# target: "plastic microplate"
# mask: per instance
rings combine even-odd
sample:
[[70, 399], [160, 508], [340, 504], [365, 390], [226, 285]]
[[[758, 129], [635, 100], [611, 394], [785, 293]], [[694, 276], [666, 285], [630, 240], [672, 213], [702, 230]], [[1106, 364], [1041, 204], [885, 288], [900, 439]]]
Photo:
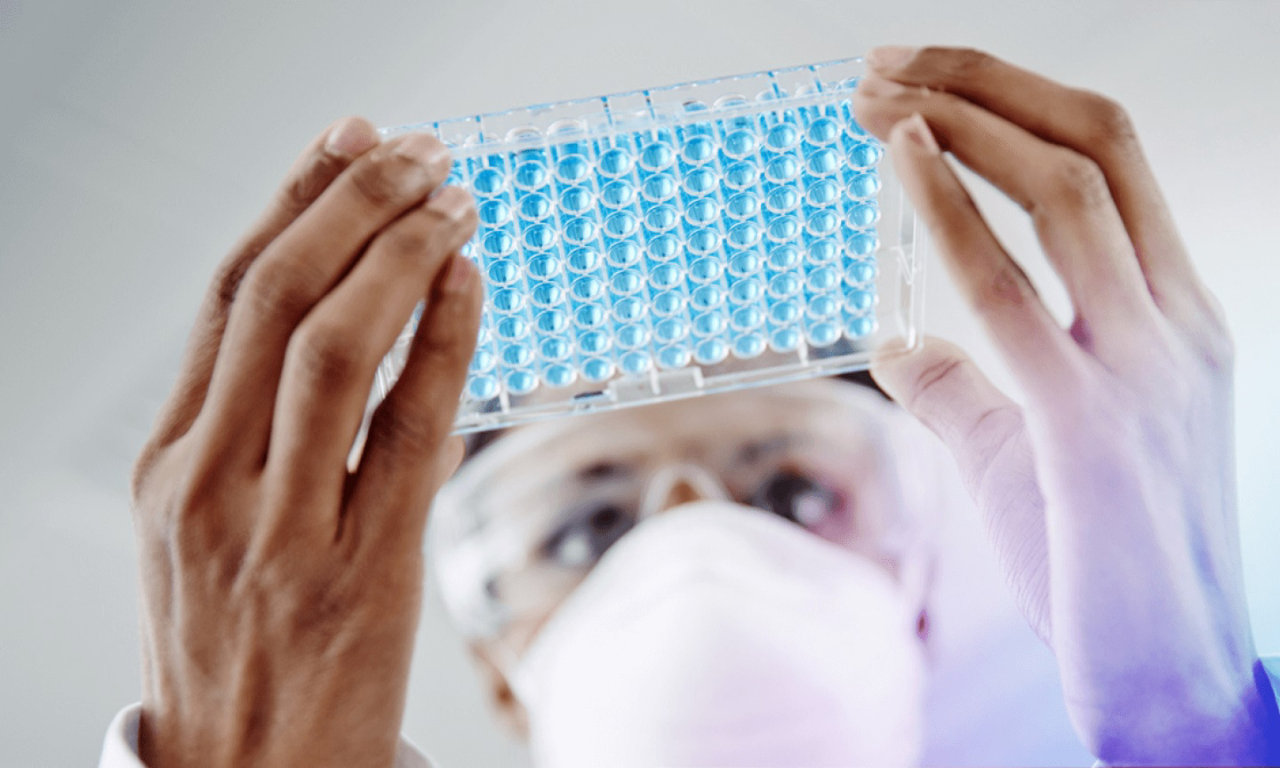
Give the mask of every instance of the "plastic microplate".
[[[862, 68], [861, 59], [848, 59], [388, 129], [382, 133], [432, 132], [453, 150], [455, 161], [448, 183], [468, 187], [477, 202], [479, 229], [462, 253], [477, 264], [486, 286], [482, 323], [455, 424], [458, 433], [501, 427], [554, 415], [606, 409], [865, 368], [876, 349], [892, 338], [904, 350], [918, 343], [923, 279], [916, 253], [915, 220], [879, 143], [855, 122], [850, 100]], [[415, 315], [378, 370], [374, 399], [386, 395], [404, 364], [419, 315]]]

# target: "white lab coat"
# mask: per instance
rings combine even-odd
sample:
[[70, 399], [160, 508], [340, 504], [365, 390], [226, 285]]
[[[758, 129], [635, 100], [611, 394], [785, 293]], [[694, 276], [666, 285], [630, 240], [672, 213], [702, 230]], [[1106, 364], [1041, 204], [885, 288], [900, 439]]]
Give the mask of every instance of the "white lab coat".
[[[137, 754], [138, 731], [141, 712], [141, 704], [134, 704], [120, 711], [115, 717], [108, 729], [100, 759], [99, 768], [147, 768]], [[401, 736], [397, 751], [394, 768], [433, 768], [433, 764], [416, 748]]]
[[[107, 732], [100, 761], [99, 768], [147, 768], [137, 755], [137, 742], [141, 705], [135, 704], [120, 711], [113, 720]], [[393, 768], [433, 768], [433, 764], [415, 747], [401, 736]], [[1270, 684], [1270, 691], [1263, 690], [1262, 694], [1280, 702], [1280, 657], [1271, 657], [1260, 660]], [[1265, 681], [1259, 687], [1265, 687]]]

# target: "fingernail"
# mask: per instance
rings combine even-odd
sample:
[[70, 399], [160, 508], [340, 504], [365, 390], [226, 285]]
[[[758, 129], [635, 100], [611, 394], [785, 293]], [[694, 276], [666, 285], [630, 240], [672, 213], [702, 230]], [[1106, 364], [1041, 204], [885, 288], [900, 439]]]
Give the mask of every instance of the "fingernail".
[[446, 162], [449, 157], [448, 149], [436, 138], [428, 134], [412, 134], [401, 139], [394, 149], [394, 154], [403, 157], [423, 160], [425, 163], [433, 165], [440, 162]]
[[474, 265], [466, 257], [456, 254], [450, 259], [443, 287], [446, 293], [465, 293], [476, 271]]
[[867, 62], [871, 68], [881, 70], [890, 70], [899, 68], [908, 62], [914, 55], [917, 49], [909, 46], [880, 46], [869, 51], [867, 55]]
[[917, 145], [932, 154], [940, 154], [940, 148], [926, 121], [920, 113], [916, 112], [903, 121], [903, 130], [907, 137]]
[[367, 122], [361, 119], [353, 117], [349, 117], [342, 120], [330, 130], [325, 143], [326, 152], [337, 157], [352, 158], [368, 150], [379, 142], [377, 134]]

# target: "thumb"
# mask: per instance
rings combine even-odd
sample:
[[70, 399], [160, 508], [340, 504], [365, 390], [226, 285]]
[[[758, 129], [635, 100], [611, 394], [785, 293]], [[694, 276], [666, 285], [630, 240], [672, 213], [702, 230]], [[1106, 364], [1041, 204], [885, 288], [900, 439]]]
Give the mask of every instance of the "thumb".
[[1037, 483], [1032, 452], [1020, 406], [995, 387], [960, 348], [941, 339], [927, 338], [921, 348], [907, 355], [884, 355], [874, 362], [871, 373], [882, 389], [940, 438], [956, 461], [965, 486], [982, 514], [1000, 566], [1013, 590], [1016, 603], [1037, 635], [1049, 643], [1049, 574], [1043, 498]]

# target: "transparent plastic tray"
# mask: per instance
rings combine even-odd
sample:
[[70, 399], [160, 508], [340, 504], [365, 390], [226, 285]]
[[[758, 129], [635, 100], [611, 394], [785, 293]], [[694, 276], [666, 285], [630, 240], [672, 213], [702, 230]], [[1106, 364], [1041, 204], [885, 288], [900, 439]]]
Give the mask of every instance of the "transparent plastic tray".
[[[466, 186], [475, 196], [481, 223], [463, 252], [481, 268], [486, 296], [480, 334], [455, 425], [458, 433], [504, 427], [544, 417], [601, 410], [866, 368], [877, 347], [894, 338], [910, 348], [918, 344], [923, 281], [916, 250], [915, 219], [878, 141], [856, 124], [849, 101], [863, 67], [856, 58], [386, 129], [384, 135], [431, 132], [453, 149], [455, 161], [448, 183]], [[374, 397], [385, 396], [402, 368], [418, 318], [416, 314], [378, 370]]]

